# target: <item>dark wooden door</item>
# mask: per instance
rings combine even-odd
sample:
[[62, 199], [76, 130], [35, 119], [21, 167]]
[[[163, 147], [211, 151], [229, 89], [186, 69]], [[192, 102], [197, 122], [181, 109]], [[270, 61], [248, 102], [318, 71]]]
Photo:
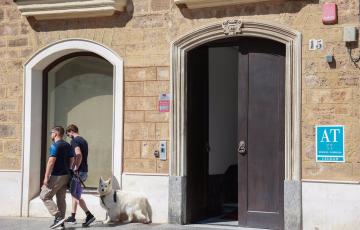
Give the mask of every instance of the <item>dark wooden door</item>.
[[238, 179], [239, 225], [253, 227], [277, 229], [283, 229], [284, 222], [283, 217], [284, 210], [283, 203], [284, 159], [284, 95], [285, 89], [284, 85], [285, 77], [285, 46], [279, 43], [262, 39], [247, 39], [239, 46], [238, 115], [238, 144], [242, 141], [245, 143], [245, 153], [238, 153]]
[[187, 126], [187, 160], [187, 182], [186, 223], [193, 223], [205, 218], [207, 213], [208, 197], [207, 198], [208, 176], [208, 163], [209, 159], [208, 155], [209, 149], [208, 145], [209, 133], [209, 107], [208, 103], [209, 99], [208, 92], [209, 92], [208, 69], [208, 48], [204, 47], [200, 47], [193, 50], [188, 53], [187, 61], [187, 90], [187, 102], [186, 106], [187, 112], [186, 122]]

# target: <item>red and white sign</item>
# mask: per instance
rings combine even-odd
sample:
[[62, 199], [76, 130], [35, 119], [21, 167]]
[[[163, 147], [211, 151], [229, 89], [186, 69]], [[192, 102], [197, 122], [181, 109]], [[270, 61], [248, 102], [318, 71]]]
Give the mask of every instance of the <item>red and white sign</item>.
[[170, 95], [168, 94], [161, 94], [159, 98], [159, 112], [170, 112]]

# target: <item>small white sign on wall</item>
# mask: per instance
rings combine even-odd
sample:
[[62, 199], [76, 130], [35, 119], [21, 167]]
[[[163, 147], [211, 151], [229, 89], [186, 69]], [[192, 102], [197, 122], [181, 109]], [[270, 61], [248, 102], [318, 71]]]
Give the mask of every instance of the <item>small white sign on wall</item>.
[[323, 41], [322, 39], [310, 39], [309, 42], [309, 50], [322, 50], [324, 46]]

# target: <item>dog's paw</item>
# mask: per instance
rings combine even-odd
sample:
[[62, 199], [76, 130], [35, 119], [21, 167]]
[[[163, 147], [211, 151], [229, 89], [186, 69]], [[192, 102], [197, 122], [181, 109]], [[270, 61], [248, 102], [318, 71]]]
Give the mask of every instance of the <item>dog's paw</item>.
[[110, 220], [105, 220], [101, 223], [106, 224], [111, 224], [114, 223]]
[[145, 224], [151, 224], [153, 222], [150, 220], [143, 220], [142, 223]]

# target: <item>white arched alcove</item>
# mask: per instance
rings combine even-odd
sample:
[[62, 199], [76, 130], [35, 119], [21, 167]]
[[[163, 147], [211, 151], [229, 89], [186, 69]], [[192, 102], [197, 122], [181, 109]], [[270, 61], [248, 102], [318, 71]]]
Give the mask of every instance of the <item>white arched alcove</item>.
[[31, 199], [39, 195], [41, 183], [40, 179], [41, 161], [41, 138], [42, 116], [42, 90], [43, 70], [51, 63], [59, 58], [71, 53], [80, 52], [92, 52], [104, 58], [113, 65], [114, 87], [113, 98], [113, 124], [112, 131], [113, 135], [112, 146], [112, 173], [119, 186], [121, 186], [122, 157], [123, 135], [123, 59], [110, 49], [93, 41], [81, 39], [68, 39], [56, 42], [47, 46], [39, 51], [24, 64], [24, 81], [23, 130], [22, 134], [23, 138], [22, 187], [22, 216], [29, 216], [29, 204]]

